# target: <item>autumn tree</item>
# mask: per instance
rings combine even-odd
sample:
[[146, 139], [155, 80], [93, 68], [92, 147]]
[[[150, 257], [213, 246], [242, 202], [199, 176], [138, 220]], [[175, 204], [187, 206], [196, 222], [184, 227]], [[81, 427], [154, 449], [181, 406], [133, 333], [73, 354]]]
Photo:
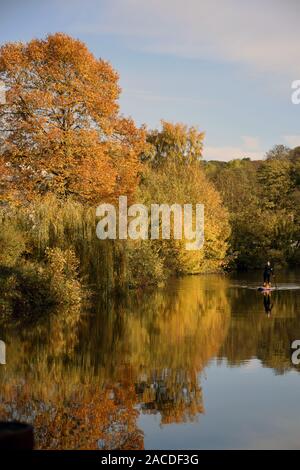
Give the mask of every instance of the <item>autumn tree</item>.
[[0, 106], [0, 141], [2, 157], [10, 164], [11, 179], [15, 180], [26, 196], [47, 191], [55, 192], [60, 198], [72, 195], [84, 202], [96, 203], [105, 198], [111, 199], [121, 194], [132, 194], [136, 186], [139, 165], [138, 155], [144, 147], [144, 132], [136, 128], [132, 120], [124, 118], [119, 114], [118, 98], [120, 91], [117, 74], [108, 62], [95, 58], [83, 43], [64, 34], [58, 33], [48, 36], [43, 40], [34, 39], [28, 43], [8, 43], [0, 48], [0, 80], [4, 81], [6, 92], [6, 103]]
[[147, 142], [151, 144], [151, 148], [147, 147], [147, 152], [144, 156], [144, 160], [147, 160], [151, 162], [152, 166], [158, 166], [164, 163], [164, 161], [172, 159], [189, 162], [200, 160], [202, 156], [204, 133], [199, 131], [194, 127], [189, 128], [185, 125], [181, 123], [175, 123], [175, 124], [162, 120], [161, 123], [161, 129], [150, 130], [147, 136]]
[[0, 201], [6, 201], [10, 200], [13, 196], [15, 192], [15, 184], [13, 183], [11, 174], [10, 169], [7, 163], [1, 155], [0, 156]]
[[160, 251], [164, 259], [166, 269], [178, 273], [195, 273], [216, 271], [224, 265], [227, 249], [227, 241], [230, 231], [228, 220], [228, 214], [222, 203], [220, 196], [206, 176], [201, 160], [203, 141], [204, 134], [196, 129], [187, 127], [181, 124], [162, 122], [162, 130], [150, 132], [147, 139], [152, 145], [152, 157], [149, 164], [144, 167], [141, 186], [141, 194], [146, 204], [159, 203], [171, 204], [175, 203], [182, 204], [203, 204], [205, 221], [204, 236], [205, 240], [203, 249], [190, 251], [186, 249], [186, 239], [159, 241]]

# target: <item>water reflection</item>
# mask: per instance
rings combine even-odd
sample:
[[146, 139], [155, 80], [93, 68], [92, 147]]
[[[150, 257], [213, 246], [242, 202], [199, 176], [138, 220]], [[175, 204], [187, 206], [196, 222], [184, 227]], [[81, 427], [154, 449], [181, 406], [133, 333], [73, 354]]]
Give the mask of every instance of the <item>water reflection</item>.
[[104, 306], [100, 303], [84, 312], [71, 310], [60, 310], [34, 324], [2, 327], [0, 336], [7, 344], [7, 364], [0, 367], [0, 383], [1, 387], [0, 418], [21, 419], [33, 423], [36, 430], [36, 444], [38, 448], [101, 448], [139, 449], [144, 445], [143, 431], [137, 424], [138, 415], [158, 415], [161, 425], [195, 421], [206, 410], [201, 385], [203, 372], [213, 358], [226, 358], [229, 366], [242, 364], [254, 357], [260, 359], [265, 366], [273, 368], [276, 373], [283, 373], [293, 367], [290, 360], [290, 345], [292, 340], [300, 336], [299, 310], [300, 292], [278, 292], [268, 295], [231, 287], [227, 277], [210, 275], [173, 280], [167, 288], [148, 293], [134, 292], [126, 299], [113, 299]]
[[271, 293], [269, 292], [264, 292], [263, 295], [263, 303], [265, 312], [268, 317], [270, 317], [272, 312], [273, 307], [274, 305], [271, 300]]

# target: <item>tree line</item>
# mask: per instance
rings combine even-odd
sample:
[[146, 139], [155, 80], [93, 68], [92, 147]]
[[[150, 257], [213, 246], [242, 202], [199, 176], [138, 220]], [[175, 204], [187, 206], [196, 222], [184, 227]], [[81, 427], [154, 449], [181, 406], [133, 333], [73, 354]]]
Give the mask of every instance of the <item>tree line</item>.
[[[252, 162], [246, 159], [226, 163], [204, 162], [202, 156], [204, 133], [193, 127], [163, 121], [160, 129], [150, 130], [143, 126], [138, 128], [132, 119], [124, 117], [120, 112], [118, 100], [121, 91], [118, 82], [118, 75], [109, 62], [96, 58], [83, 43], [64, 34], [56, 33], [41, 40], [35, 39], [27, 43], [7, 43], [0, 48], [0, 80], [5, 84], [6, 102], [0, 105], [0, 165], [1, 223], [0, 242], [1, 290], [8, 308], [32, 311], [40, 285], [39, 301], [45, 303], [45, 285], [49, 296], [49, 303], [77, 302], [82, 300], [78, 278], [83, 276], [103, 292], [164, 282], [170, 275], [214, 272], [230, 268], [258, 268], [267, 257], [279, 263], [297, 264], [299, 257], [298, 231], [300, 170], [299, 149], [290, 150], [280, 145], [272, 149], [263, 162]], [[185, 249], [185, 240], [101, 241], [96, 238], [95, 207], [102, 202], [117, 203], [119, 195], [127, 195], [129, 203], [202, 203], [205, 207], [205, 243], [203, 250], [190, 252]], [[26, 285], [35, 286], [35, 293], [22, 302]]]
[[219, 162], [209, 162], [205, 164], [207, 174], [221, 195], [223, 203], [228, 210], [231, 229], [231, 235], [229, 241], [230, 247], [228, 253], [231, 265], [240, 269], [259, 268], [268, 258], [279, 266], [298, 265], [300, 261], [300, 161], [300, 148], [290, 149], [282, 145], [275, 145], [266, 155], [264, 160], [258, 161], [252, 161], [248, 159], [234, 160], [227, 163]]

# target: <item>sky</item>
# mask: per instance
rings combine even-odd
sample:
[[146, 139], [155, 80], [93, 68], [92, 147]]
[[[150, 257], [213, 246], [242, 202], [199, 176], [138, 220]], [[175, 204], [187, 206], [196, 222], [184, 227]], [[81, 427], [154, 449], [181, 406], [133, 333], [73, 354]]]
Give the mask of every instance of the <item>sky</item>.
[[292, 103], [292, 82], [300, 79], [300, 33], [299, 22], [300, 4], [298, 0], [137, 0], [0, 0], [0, 44], [11, 41], [28, 41], [33, 38], [43, 38], [49, 33], [64, 32], [85, 42], [95, 56], [108, 60], [119, 73], [121, 89], [120, 105], [122, 114], [132, 117], [139, 126], [144, 123], [150, 128], [159, 128], [161, 119], [195, 126], [205, 132], [204, 158], [220, 160], [247, 157], [260, 160], [274, 144], [283, 144], [292, 147], [300, 145], [300, 130], [299, 126], [300, 106]]

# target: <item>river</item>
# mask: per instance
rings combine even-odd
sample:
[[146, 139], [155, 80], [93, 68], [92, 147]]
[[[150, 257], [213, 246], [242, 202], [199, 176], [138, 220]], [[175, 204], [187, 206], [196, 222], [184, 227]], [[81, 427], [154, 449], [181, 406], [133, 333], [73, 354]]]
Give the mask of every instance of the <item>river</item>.
[[6, 343], [6, 365], [0, 365], [0, 418], [26, 421], [34, 424], [36, 448], [49, 449], [97, 449], [221, 449], [300, 448], [300, 366], [293, 365], [291, 359], [291, 343], [300, 336], [300, 272], [279, 272], [275, 282], [278, 288], [268, 297], [256, 290], [261, 273], [194, 276], [171, 280], [167, 286], [153, 291], [139, 291], [130, 293], [127, 299], [113, 299], [90, 306], [82, 313], [75, 308], [59, 309], [46, 318], [41, 314], [38, 319], [0, 327], [0, 339]]

